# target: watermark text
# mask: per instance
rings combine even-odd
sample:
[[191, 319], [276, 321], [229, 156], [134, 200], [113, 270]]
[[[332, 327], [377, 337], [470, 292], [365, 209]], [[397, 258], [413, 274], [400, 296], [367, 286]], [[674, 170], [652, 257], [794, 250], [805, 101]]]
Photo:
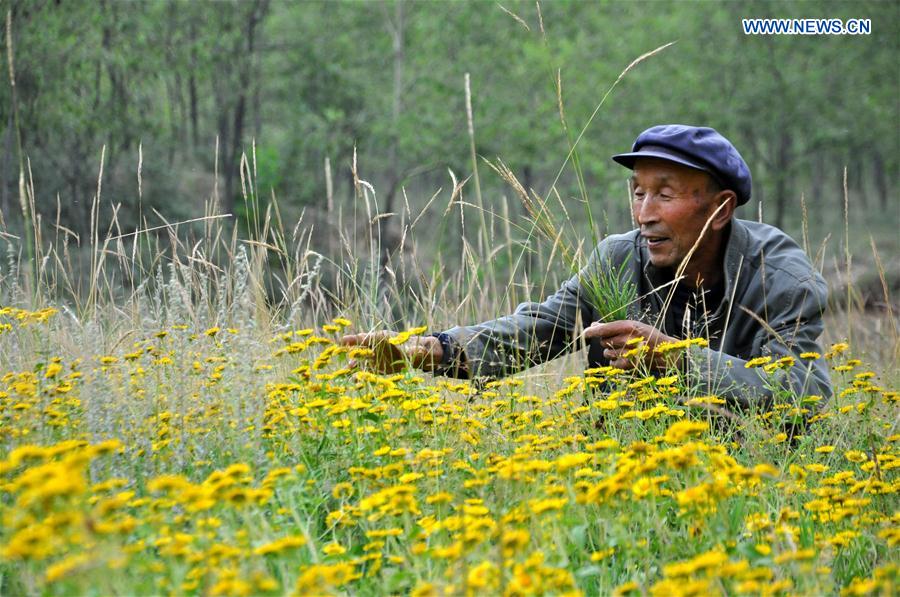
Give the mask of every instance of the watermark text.
[[871, 35], [871, 19], [863, 19], [815, 18], [796, 19], [778, 18], [750, 18], [741, 20], [744, 35]]

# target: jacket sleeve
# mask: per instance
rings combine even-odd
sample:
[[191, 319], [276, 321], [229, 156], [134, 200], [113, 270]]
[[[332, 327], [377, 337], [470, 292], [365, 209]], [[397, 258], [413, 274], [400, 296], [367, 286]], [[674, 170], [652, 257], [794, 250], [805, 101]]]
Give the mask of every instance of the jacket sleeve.
[[554, 358], [571, 350], [581, 348], [576, 333], [581, 326], [587, 326], [593, 321], [594, 311], [587, 300], [580, 281], [590, 268], [596, 268], [605, 250], [605, 244], [601, 243], [595, 251], [586, 267], [566, 281], [557, 291], [542, 302], [526, 302], [519, 305], [512, 314], [476, 325], [454, 327], [446, 332], [458, 346], [462, 367], [447, 367], [443, 371], [458, 372], [460, 377], [502, 377]]
[[690, 380], [698, 382], [703, 392], [718, 395], [734, 406], [748, 407], [754, 403], [764, 408], [779, 400], [778, 393], [787, 392], [800, 397], [818, 395], [826, 399], [831, 397], [832, 390], [828, 367], [824, 358], [800, 358], [801, 353], [822, 353], [818, 340], [824, 328], [822, 317], [827, 298], [827, 285], [820, 275], [815, 274], [805, 283], [788, 284], [766, 301], [769, 317], [768, 323], [760, 326], [752, 341], [751, 356], [770, 356], [772, 363], [784, 357], [793, 357], [792, 366], [774, 367], [768, 372], [761, 366], [747, 368], [748, 360], [706, 348], [691, 348], [688, 355], [687, 372]]

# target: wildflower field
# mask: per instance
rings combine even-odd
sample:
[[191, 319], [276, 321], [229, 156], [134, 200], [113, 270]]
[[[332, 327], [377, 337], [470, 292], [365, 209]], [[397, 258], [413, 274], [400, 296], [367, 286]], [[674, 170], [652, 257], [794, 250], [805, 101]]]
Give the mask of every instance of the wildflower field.
[[[377, 1], [61, 2], [10, 0], [4, 7], [0, 187], [0, 597], [77, 596], [527, 597], [892, 596], [900, 594], [900, 303], [897, 37], [900, 3], [850, 0], [791, 2]], [[500, 318], [559, 289], [557, 298], [523, 317], [483, 363], [517, 373], [501, 379], [455, 380], [404, 364], [460, 373], [476, 349], [421, 336]], [[705, 359], [703, 367], [744, 367], [764, 378], [773, 400], [700, 384], [685, 353], [730, 337], [791, 352]], [[645, 334], [703, 334], [666, 343], [590, 338], [592, 325], [625, 320]], [[833, 396], [798, 394], [784, 381], [794, 372], [818, 381], [823, 361], [831, 374]], [[817, 330], [825, 329], [816, 352], [792, 351], [797, 329]], [[768, 231], [732, 234], [731, 217], [773, 225], [797, 242]], [[608, 347], [621, 367], [585, 367], [588, 343], [597, 356]]]
[[[355, 325], [342, 317], [305, 329], [266, 327], [247, 317], [216, 328], [150, 319], [103, 329], [50, 307], [34, 311], [0, 308], [0, 558], [0, 591], [4, 594], [369, 594], [453, 595], [612, 594], [808, 594], [891, 595], [896, 591], [900, 513], [897, 509], [898, 465], [897, 393], [856, 358], [844, 342], [828, 348], [836, 397], [782, 396], [768, 412], [723, 416], [717, 396], [697, 394], [676, 375], [657, 377], [607, 368], [589, 370], [553, 383], [520, 376], [476, 385], [412, 372], [385, 376], [348, 366], [368, 349], [340, 347], [337, 340]], [[762, 360], [751, 362], [769, 376], [804, 360]], [[792, 434], [791, 422], [806, 414], [809, 427]]]

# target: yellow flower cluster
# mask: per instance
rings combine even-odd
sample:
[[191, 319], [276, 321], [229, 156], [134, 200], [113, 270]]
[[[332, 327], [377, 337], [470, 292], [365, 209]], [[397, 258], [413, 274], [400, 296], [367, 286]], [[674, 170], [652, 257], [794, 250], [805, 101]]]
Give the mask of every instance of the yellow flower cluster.
[[[896, 590], [900, 520], [896, 507], [899, 434], [895, 430], [897, 394], [835, 344], [826, 355], [834, 371], [847, 371], [835, 397], [781, 395], [768, 411], [721, 415], [726, 399], [695, 388], [675, 370], [650, 375], [601, 366], [551, 382], [545, 374], [478, 383], [426, 378], [413, 372], [382, 375], [350, 368], [362, 349], [339, 346], [335, 335], [352, 322], [338, 317], [325, 325], [258, 337], [258, 331], [222, 326], [171, 325], [128, 340], [109, 354], [72, 353], [72, 346], [52, 343], [56, 356], [35, 355], [0, 373], [0, 574], [12, 584], [36, 593], [337, 594], [484, 595], [630, 594], [893, 594]], [[9, 323], [47, 324], [51, 315], [3, 310]], [[765, 371], [795, 366], [795, 358], [749, 360]], [[706, 345], [697, 338], [662, 346], [662, 353]], [[390, 340], [399, 344], [425, 330], [413, 327]], [[56, 333], [47, 325], [29, 331]]]

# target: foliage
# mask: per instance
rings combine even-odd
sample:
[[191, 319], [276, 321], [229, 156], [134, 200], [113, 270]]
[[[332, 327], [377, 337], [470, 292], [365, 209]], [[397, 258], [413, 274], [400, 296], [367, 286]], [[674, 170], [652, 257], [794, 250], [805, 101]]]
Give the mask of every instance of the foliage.
[[[749, 3], [743, 4], [552, 2], [536, 6], [524, 0], [499, 5], [480, 2], [343, 2], [280, 3], [254, 2], [202, 3], [93, 3], [13, 2], [11, 14], [23, 151], [30, 162], [37, 212], [54, 222], [59, 197], [61, 226], [81, 235], [87, 232], [102, 146], [106, 145], [103, 224], [119, 203], [119, 225], [129, 231], [154, 209], [168, 217], [199, 217], [203, 205], [193, 181], [206, 176], [202, 194], [214, 193], [213, 175], [223, 177], [215, 190], [221, 211], [229, 213], [241, 199], [239, 167], [242, 153], [251, 154], [254, 139], [280, 159], [259, 194], [278, 193], [288, 216], [296, 217], [302, 207], [326, 208], [325, 158], [331, 162], [338, 204], [353, 200], [352, 163], [383, 193], [383, 211], [395, 211], [402, 185], [418, 210], [437, 188], [446, 186], [448, 168], [462, 181], [470, 173], [463, 79], [470, 72], [477, 153], [491, 160], [499, 156], [524, 183], [546, 197], [569, 145], [558, 119], [561, 98], [570, 129], [577, 132], [596, 106], [598, 95], [635, 56], [672, 40], [676, 46], [633, 71], [611, 98], [601, 118], [588, 128], [579, 148], [588, 197], [616, 230], [628, 224], [619, 169], [604, 156], [628, 146], [638, 131], [657, 122], [707, 123], [721, 130], [740, 147], [755, 173], [755, 194], [777, 225], [795, 226], [801, 193], [813, 210], [840, 205], [843, 167], [848, 166], [851, 195], [865, 205], [896, 209], [887, 193], [896, 175], [896, 76], [893, 62], [899, 22], [895, 4], [882, 2]], [[744, 36], [739, 19], [757, 16], [872, 18], [871, 36]], [[13, 143], [7, 143], [1, 189], [5, 226], [15, 231], [18, 178]], [[567, 167], [557, 189], [564, 199], [579, 195], [573, 170]], [[138, 146], [143, 146], [143, 172], [161, 174], [137, 196]], [[505, 190], [501, 180], [486, 177], [484, 193], [492, 210]], [[0, 121], [11, 136], [9, 86], [0, 87]], [[758, 212], [754, 201], [744, 215]]]

